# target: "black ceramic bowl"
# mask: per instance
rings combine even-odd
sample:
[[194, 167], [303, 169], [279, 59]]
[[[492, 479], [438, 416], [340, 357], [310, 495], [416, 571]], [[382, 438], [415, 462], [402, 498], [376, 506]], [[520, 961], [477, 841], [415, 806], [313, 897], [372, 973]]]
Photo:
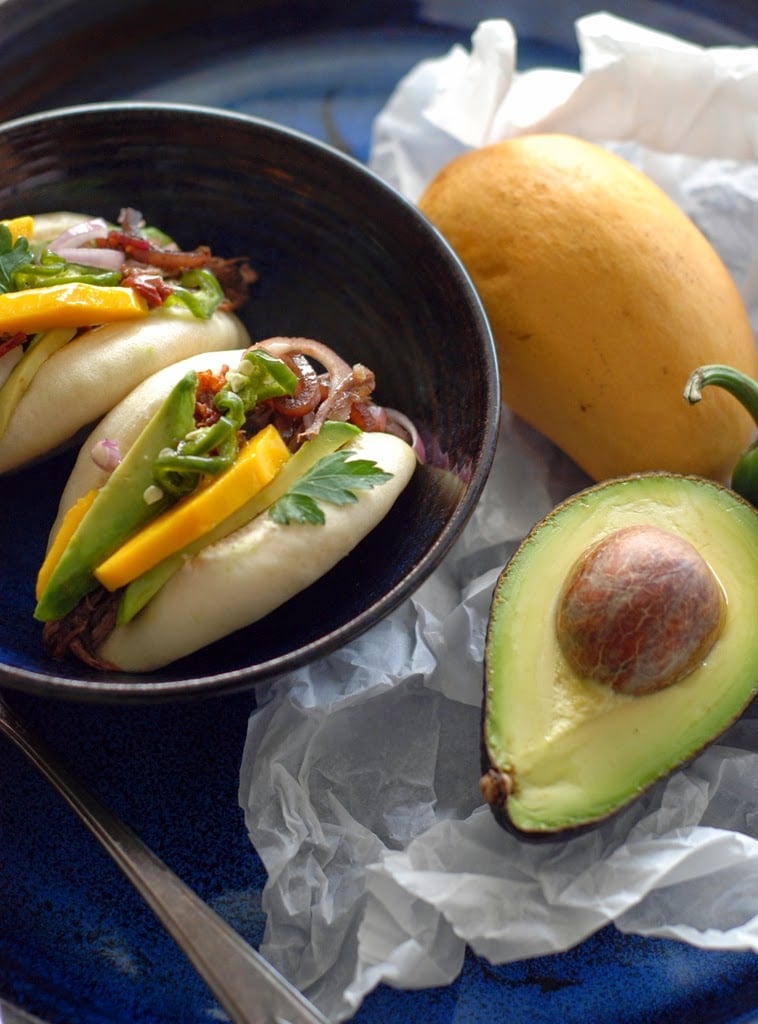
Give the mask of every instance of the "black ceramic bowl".
[[449, 248], [414, 208], [357, 162], [316, 141], [273, 124], [225, 112], [183, 105], [116, 103], [74, 107], [21, 118], [0, 126], [0, 217], [68, 208], [115, 218], [121, 206], [133, 206], [185, 244], [206, 241], [218, 255], [247, 254], [260, 276], [243, 317], [254, 340], [272, 335], [306, 335], [326, 341], [352, 361], [361, 361], [376, 371], [378, 400], [410, 413], [420, 428], [429, 457], [387, 518], [349, 557], [310, 589], [261, 622], [160, 671], [143, 676], [96, 672], [80, 664], [52, 662], [41, 650], [39, 625], [33, 618], [33, 583], [62, 487], [74, 458], [72, 451], [2, 480], [0, 511], [0, 684], [42, 694], [114, 701], [193, 696], [237, 690], [323, 655], [355, 637], [404, 600], [438, 565], [470, 515], [488, 473], [495, 444], [499, 399], [494, 351], [487, 323], [469, 280]]

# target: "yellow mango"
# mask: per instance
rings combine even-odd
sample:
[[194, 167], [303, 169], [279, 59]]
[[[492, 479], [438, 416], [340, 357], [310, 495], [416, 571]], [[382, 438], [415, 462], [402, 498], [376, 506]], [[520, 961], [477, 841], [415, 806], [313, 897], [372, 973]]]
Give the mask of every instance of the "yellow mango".
[[682, 399], [689, 373], [705, 363], [727, 363], [756, 378], [758, 367], [755, 342], [743, 301], [723, 262], [700, 230], [660, 188], [627, 161], [594, 144], [567, 135], [547, 134], [518, 137], [465, 153], [441, 169], [419, 200], [420, 209], [446, 238], [467, 269], [482, 300], [496, 343], [504, 403], [562, 449], [596, 481], [645, 470], [692, 473], [724, 481], [753, 434], [753, 421], [734, 398], [713, 388], [695, 408]]
[[201, 537], [241, 507], [275, 477], [289, 456], [289, 452], [279, 433], [272, 425], [268, 425], [251, 438], [241, 450], [235, 463], [228, 469], [152, 520], [95, 569], [95, 576], [103, 586], [112, 591], [124, 586], [157, 564]]
[[20, 237], [31, 239], [33, 234], [34, 224], [33, 217], [29, 215], [24, 215], [17, 217], [0, 221], [3, 224], [9, 229], [13, 243]]
[[108, 287], [75, 282], [0, 294], [0, 333], [24, 332], [30, 334], [61, 327], [89, 327], [111, 322], [140, 319], [146, 316], [149, 310], [146, 300], [131, 288], [118, 286]]
[[35, 598], [39, 600], [51, 576], [54, 569], [73, 534], [92, 504], [99, 490], [95, 488], [85, 493], [68, 509], [39, 569], [36, 581]]

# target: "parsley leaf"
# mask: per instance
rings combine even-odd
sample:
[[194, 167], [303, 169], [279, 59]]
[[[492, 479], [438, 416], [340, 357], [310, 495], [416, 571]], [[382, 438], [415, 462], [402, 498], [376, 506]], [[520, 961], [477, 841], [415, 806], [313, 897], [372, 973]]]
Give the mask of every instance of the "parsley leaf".
[[289, 489], [269, 510], [269, 514], [278, 524], [305, 523], [324, 525], [325, 517], [319, 502], [325, 502], [340, 506], [357, 501], [355, 490], [370, 489], [391, 479], [392, 475], [382, 470], [373, 460], [350, 458], [351, 451], [340, 450], [322, 458]]
[[16, 290], [13, 281], [13, 275], [17, 268], [29, 263], [32, 257], [28, 241], [25, 237], [20, 236], [14, 244], [10, 230], [6, 225], [0, 223], [0, 294]]

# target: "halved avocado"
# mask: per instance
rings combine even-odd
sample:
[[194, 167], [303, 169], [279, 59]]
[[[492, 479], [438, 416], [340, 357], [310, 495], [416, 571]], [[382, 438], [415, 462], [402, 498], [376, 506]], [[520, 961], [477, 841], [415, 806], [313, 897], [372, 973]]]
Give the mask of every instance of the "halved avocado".
[[[758, 511], [726, 487], [695, 477], [650, 472], [598, 484], [571, 497], [533, 528], [502, 573], [495, 588], [486, 638], [481, 790], [499, 822], [524, 834], [549, 836], [596, 822], [621, 809], [653, 783], [688, 761], [723, 732], [746, 708], [758, 690]], [[628, 678], [630, 639], [633, 659], [647, 646], [666, 645], [678, 664], [642, 685], [625, 687], [621, 677]], [[590, 613], [578, 627], [584, 656], [577, 659], [564, 631], [570, 580], [588, 582], [596, 603], [580, 601]], [[644, 558], [626, 536], [641, 533], [652, 542]], [[680, 547], [691, 554], [671, 577]], [[598, 551], [609, 554], [605, 568], [593, 564]], [[628, 618], [612, 624], [620, 601]], [[692, 599], [682, 606], [679, 595]]]

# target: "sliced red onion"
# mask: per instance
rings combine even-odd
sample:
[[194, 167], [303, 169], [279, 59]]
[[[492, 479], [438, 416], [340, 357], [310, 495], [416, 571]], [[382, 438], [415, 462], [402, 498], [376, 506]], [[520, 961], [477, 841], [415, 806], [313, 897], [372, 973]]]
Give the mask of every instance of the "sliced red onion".
[[[301, 337], [272, 337], [256, 343], [252, 348], [263, 349], [275, 357], [282, 358], [287, 355], [301, 354], [314, 359], [324, 367], [329, 378], [329, 396], [316, 410], [315, 415], [307, 414], [303, 419], [303, 428], [300, 434], [301, 440], [316, 434], [326, 418], [346, 418], [349, 414], [350, 406], [357, 396], [349, 388], [351, 378], [357, 370], [362, 369], [359, 364], [353, 368], [329, 346], [313, 339]], [[406, 415], [394, 409], [386, 408], [387, 420], [386, 432], [407, 438], [419, 462], [424, 464], [426, 457], [425, 446], [413, 421]]]
[[92, 459], [99, 468], [111, 473], [119, 464], [121, 460], [121, 455], [118, 443], [110, 439], [106, 438], [97, 442], [91, 450], [90, 454]]
[[55, 238], [47, 247], [52, 251], [58, 253], [62, 249], [77, 248], [97, 239], [107, 238], [110, 230], [109, 226], [103, 218], [92, 218], [92, 219], [79, 222], [71, 226]]
[[327, 345], [312, 339], [300, 337], [273, 337], [256, 343], [253, 347], [265, 350], [270, 354], [277, 357], [299, 353], [315, 359], [325, 368], [331, 378], [333, 388], [353, 372], [351, 366]]
[[70, 262], [108, 270], [120, 270], [125, 262], [125, 254], [118, 250], [103, 248], [80, 248], [60, 248], [55, 251], [57, 255]]
[[132, 233], [136, 233], [144, 226], [145, 222], [141, 212], [131, 207], [121, 208], [117, 223], [126, 231]]
[[297, 354], [287, 358], [299, 376], [299, 382], [293, 394], [273, 399], [274, 407], [278, 413], [291, 418], [300, 418], [315, 409], [321, 397], [321, 387], [319, 379], [312, 365], [304, 355]]

